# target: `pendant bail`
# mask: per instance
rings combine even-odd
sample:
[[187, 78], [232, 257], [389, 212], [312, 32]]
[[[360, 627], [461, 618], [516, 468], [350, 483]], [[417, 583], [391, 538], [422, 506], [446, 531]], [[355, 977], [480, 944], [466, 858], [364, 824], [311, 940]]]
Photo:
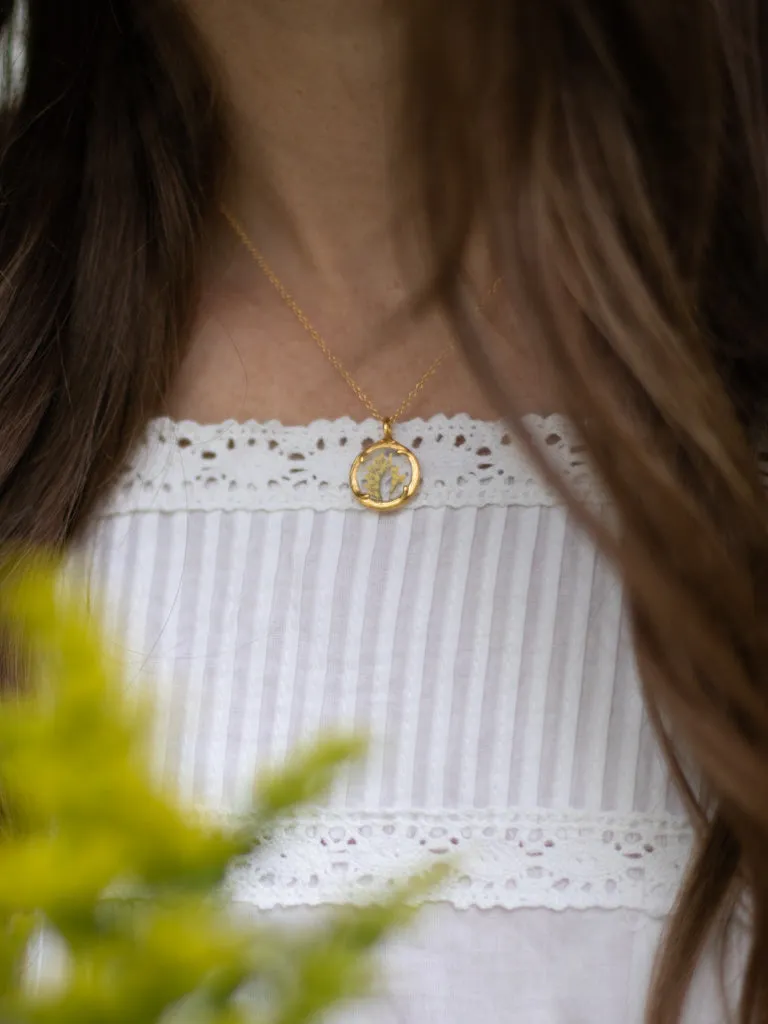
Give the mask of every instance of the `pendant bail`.
[[382, 424], [384, 433], [384, 441], [390, 441], [393, 439], [392, 430], [392, 421], [391, 417], [386, 417], [382, 420]]

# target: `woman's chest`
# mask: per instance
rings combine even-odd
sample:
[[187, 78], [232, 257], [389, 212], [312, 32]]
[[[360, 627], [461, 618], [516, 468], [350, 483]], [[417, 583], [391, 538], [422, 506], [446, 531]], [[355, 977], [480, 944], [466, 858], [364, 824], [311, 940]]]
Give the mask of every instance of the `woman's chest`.
[[267, 872], [243, 867], [238, 884], [257, 902], [322, 902], [342, 895], [350, 881], [365, 890], [439, 858], [465, 856], [467, 872], [450, 897], [463, 906], [635, 907], [662, 910], [672, 898], [691, 840], [643, 709], [620, 590], [611, 570], [561, 507], [496, 507], [421, 509], [391, 517], [328, 510], [148, 512], [104, 518], [88, 552], [94, 593], [101, 594], [131, 682], [148, 690], [155, 706], [154, 760], [158, 775], [191, 803], [224, 814], [247, 804], [254, 775], [325, 733], [354, 731], [369, 738], [368, 756], [341, 776], [326, 803], [274, 835]]

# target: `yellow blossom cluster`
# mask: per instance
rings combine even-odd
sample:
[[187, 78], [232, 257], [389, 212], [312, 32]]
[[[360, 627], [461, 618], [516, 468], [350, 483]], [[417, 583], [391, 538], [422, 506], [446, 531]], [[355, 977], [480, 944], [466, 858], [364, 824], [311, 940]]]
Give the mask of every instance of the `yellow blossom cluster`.
[[[264, 779], [255, 787], [253, 810], [229, 827], [216, 827], [189, 815], [158, 787], [149, 770], [150, 709], [128, 693], [81, 596], [62, 586], [55, 562], [37, 556], [0, 589], [0, 614], [28, 654], [30, 683], [20, 698], [0, 704], [0, 781], [6, 813], [0, 841], [0, 1019], [5, 1024], [292, 1024], [313, 1020], [336, 1001], [365, 992], [372, 978], [372, 950], [386, 933], [407, 921], [415, 903], [435, 878], [416, 879], [372, 906], [339, 908], [312, 930], [284, 929], [263, 921], [238, 924], [227, 910], [223, 887], [231, 862], [245, 854], [255, 856], [273, 819], [324, 795], [339, 766], [362, 753], [359, 740], [330, 739], [311, 750], [296, 754], [285, 770]], [[34, 988], [24, 973], [29, 938], [42, 927], [66, 950], [66, 968], [57, 984]]]

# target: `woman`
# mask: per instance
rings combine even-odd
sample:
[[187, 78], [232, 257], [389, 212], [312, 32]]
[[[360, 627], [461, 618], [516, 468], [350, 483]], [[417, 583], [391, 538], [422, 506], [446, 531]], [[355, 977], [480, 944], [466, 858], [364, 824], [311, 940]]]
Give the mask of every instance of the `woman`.
[[11, 47], [0, 165], [2, 540], [65, 545], [81, 554], [110, 605], [140, 679], [153, 678], [158, 705], [157, 769], [189, 799], [226, 811], [242, 800], [253, 769], [323, 729], [354, 725], [373, 735], [370, 760], [273, 855], [273, 869], [234, 880], [238, 897], [258, 908], [318, 904], [376, 887], [427, 859], [458, 853], [463, 872], [385, 954], [385, 987], [342, 1020], [524, 1022], [725, 1020], [718, 959], [741, 1022], [768, 1021], [768, 638], [765, 623], [768, 535], [757, 458], [766, 385], [768, 161], [765, 67], [768, 28], [760, 0], [620, 0], [390, 0], [110, 0], [7, 0], [0, 14]]

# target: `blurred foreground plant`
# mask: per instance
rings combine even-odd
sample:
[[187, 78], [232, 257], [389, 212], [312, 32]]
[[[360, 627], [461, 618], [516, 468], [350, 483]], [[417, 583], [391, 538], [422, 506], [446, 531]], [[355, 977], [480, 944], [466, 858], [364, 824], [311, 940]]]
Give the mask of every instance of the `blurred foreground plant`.
[[[414, 880], [385, 901], [368, 907], [340, 907], [312, 931], [286, 930], [270, 924], [235, 922], [221, 888], [235, 858], [258, 851], [259, 838], [271, 822], [303, 802], [317, 800], [326, 791], [338, 767], [362, 752], [358, 740], [332, 739], [292, 760], [284, 772], [270, 776], [256, 787], [253, 811], [229, 828], [212, 826], [187, 814], [155, 785], [149, 771], [149, 709], [125, 694], [118, 665], [111, 660], [81, 598], [60, 587], [55, 564], [36, 558], [0, 592], [0, 612], [22, 639], [32, 658], [30, 690], [16, 702], [0, 705], [0, 785], [14, 817], [0, 838], [0, 1020], [5, 1024], [148, 1024], [165, 1020], [197, 1024], [300, 1024], [343, 998], [364, 993], [372, 980], [372, 949], [388, 931], [406, 922], [416, 901], [436, 879], [435, 874]], [[42, 924], [65, 952], [65, 970], [57, 981], [33, 991], [23, 971], [29, 939]]]

